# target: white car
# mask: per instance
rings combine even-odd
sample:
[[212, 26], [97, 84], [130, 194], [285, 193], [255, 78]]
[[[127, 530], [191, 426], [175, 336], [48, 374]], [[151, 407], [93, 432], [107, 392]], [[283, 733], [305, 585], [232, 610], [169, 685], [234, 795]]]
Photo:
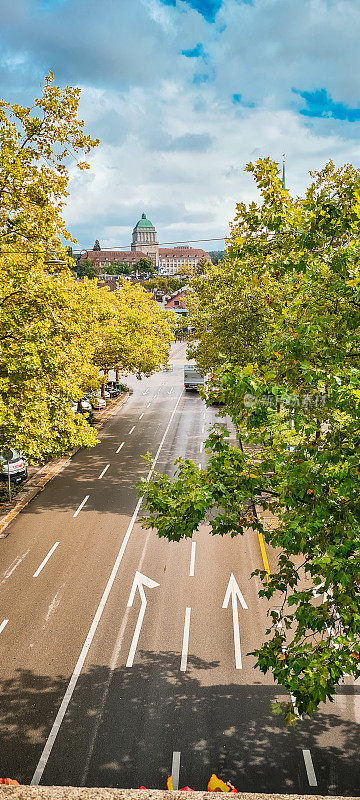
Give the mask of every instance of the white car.
[[[92, 409], [91, 403], [90, 403], [88, 398], [87, 397], [83, 397], [80, 401], [80, 413], [83, 412], [90, 412]], [[70, 400], [70, 402], [72, 409], [74, 413], [78, 413], [78, 402], [74, 400]]]
[[11, 482], [19, 483], [27, 479], [28, 475], [27, 468], [27, 460], [21, 453], [11, 448], [9, 450], [0, 455], [0, 480], [8, 480], [9, 473]]
[[106, 400], [104, 399], [100, 396], [91, 396], [90, 399], [92, 407], [94, 410], [98, 410], [106, 408]]

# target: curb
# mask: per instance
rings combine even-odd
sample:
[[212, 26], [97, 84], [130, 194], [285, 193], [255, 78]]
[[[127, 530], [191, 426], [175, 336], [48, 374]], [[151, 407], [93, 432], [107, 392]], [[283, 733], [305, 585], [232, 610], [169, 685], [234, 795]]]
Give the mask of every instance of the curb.
[[[9, 534], [6, 530], [9, 525], [31, 501], [45, 486], [48, 482], [64, 469], [71, 459], [81, 448], [74, 448], [68, 455], [63, 457], [59, 460], [55, 460], [40, 468], [33, 478], [33, 481], [39, 475], [36, 485], [30, 488], [24, 490], [24, 495], [4, 516], [0, 517], [0, 539], [5, 539]], [[98, 415], [95, 426], [97, 430], [101, 429], [106, 422], [121, 409], [128, 399], [130, 392], [125, 392], [123, 396], [121, 397]]]

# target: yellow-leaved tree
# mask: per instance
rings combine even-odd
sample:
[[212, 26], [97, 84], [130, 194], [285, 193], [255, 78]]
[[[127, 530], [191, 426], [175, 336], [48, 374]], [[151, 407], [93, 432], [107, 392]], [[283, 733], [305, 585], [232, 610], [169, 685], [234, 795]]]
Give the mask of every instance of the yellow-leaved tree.
[[[98, 142], [84, 133], [84, 124], [77, 116], [80, 90], [72, 87], [58, 88], [49, 72], [41, 95], [29, 108], [0, 100], [0, 456], [10, 447], [24, 451], [31, 461], [63, 453], [75, 446], [93, 446], [96, 442], [96, 434], [81, 414], [74, 415], [69, 400], [81, 398], [83, 392], [99, 386], [99, 360], [94, 357], [104, 342], [117, 353], [116, 360], [123, 370], [149, 372], [167, 360], [168, 346], [171, 335], [165, 315], [152, 305], [145, 314], [142, 295], [124, 287], [120, 297], [112, 299], [108, 291], [97, 288], [97, 281], [77, 281], [70, 269], [71, 262], [64, 242], [76, 242], [66, 230], [62, 214], [68, 191], [68, 161], [77, 157], [80, 170], [89, 166], [83, 159]], [[148, 355], [139, 359], [140, 340], [147, 341]]]

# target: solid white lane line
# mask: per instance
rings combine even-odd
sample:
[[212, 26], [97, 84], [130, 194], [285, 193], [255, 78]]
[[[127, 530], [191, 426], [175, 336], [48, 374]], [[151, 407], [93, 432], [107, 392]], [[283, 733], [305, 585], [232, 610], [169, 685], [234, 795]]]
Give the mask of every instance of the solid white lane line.
[[151, 402], [149, 402], [146, 407], [149, 408], [151, 406]]
[[[81, 781], [81, 786], [85, 786], [88, 774], [92, 760], [92, 756], [100, 726], [102, 722], [103, 715], [107, 700], [108, 695], [114, 672], [117, 666], [118, 661], [131, 608], [127, 606], [119, 633], [112, 654], [101, 703], [94, 728]], [[141, 557], [138, 566], [138, 571], [141, 572], [150, 536], [150, 530], [146, 537]]]
[[116, 454], [118, 454], [121, 450], [125, 443], [126, 442], [122, 442], [116, 451]]
[[131, 430], [130, 430], [128, 435], [131, 435], [133, 431], [134, 431], [136, 426], [132, 426]]
[[172, 787], [174, 791], [178, 791], [179, 785], [180, 761], [181, 751], [174, 751], [172, 759], [172, 768], [171, 772], [172, 778]]
[[105, 474], [110, 466], [110, 464], [107, 464], [106, 466], [101, 473], [98, 478], [99, 480], [102, 479], [102, 478]]
[[4, 629], [9, 621], [9, 619], [4, 619], [2, 623], [0, 625], [0, 635]]
[[[79, 677], [105, 607], [107, 600], [116, 577], [127, 545], [144, 497], [140, 497], [133, 514], [120, 549], [104, 591], [87, 636], [71, 677], [61, 704], [44, 747], [38, 763], [31, 781], [31, 785], [39, 785], [54, 744], [71, 699]], [[167, 435], [170, 428], [182, 396], [180, 393], [178, 399], [171, 414], [169, 421], [159, 446], [152, 466], [147, 477], [147, 481], [149, 481], [153, 473]]]
[[39, 575], [43, 568], [44, 567], [59, 544], [59, 542], [55, 542], [55, 543], [49, 552], [36, 571], [33, 575], [34, 579], [35, 578]]
[[203, 442], [201, 442], [200, 445], [200, 453], [202, 453], [203, 449]]
[[87, 495], [82, 502], [76, 511], [73, 515], [74, 518], [76, 518], [89, 498], [91, 496]]
[[185, 620], [184, 629], [182, 650], [180, 670], [185, 672], [187, 667], [188, 648], [189, 640], [190, 620], [191, 608], [187, 606], [185, 614]]
[[303, 752], [303, 756], [306, 770], [309, 783], [310, 786], [317, 786], [318, 784], [313, 764], [311, 755], [310, 750], [304, 748]]
[[203, 425], [202, 428], [202, 434], [204, 434], [205, 430], [205, 425]]
[[141, 420], [144, 415], [144, 411], [139, 417], [139, 420]]
[[192, 542], [191, 552], [190, 565], [189, 576], [193, 577], [195, 573], [195, 561], [196, 541]]

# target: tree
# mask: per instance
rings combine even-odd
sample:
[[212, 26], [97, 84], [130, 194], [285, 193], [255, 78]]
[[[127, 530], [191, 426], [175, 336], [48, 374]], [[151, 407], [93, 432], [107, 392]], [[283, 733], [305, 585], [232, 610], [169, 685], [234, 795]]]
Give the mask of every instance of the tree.
[[79, 278], [86, 277], [90, 278], [90, 279], [94, 278], [98, 276], [98, 271], [92, 262], [90, 258], [86, 258], [79, 261], [77, 267], [76, 271]]
[[155, 273], [155, 267], [151, 259], [145, 257], [141, 257], [138, 261], [133, 264], [132, 269], [133, 272], [148, 273]]
[[106, 274], [113, 275], [131, 275], [131, 266], [126, 263], [118, 261], [112, 261], [109, 266], [106, 267]]
[[64, 452], [74, 446], [86, 446], [96, 443], [96, 435], [83, 418], [74, 418], [69, 402], [70, 398], [77, 396], [96, 376], [92, 362], [91, 323], [95, 321], [91, 300], [94, 289], [77, 283], [68, 267], [74, 262], [61, 241], [75, 241], [66, 230], [61, 212], [67, 195], [68, 174], [66, 164], [69, 154], [79, 156], [78, 167], [84, 170], [88, 165], [80, 159], [82, 152], [86, 155], [97, 142], [84, 134], [82, 121], [77, 118], [80, 90], [68, 87], [62, 90], [53, 84], [53, 76], [49, 72], [41, 97], [35, 100], [32, 109], [0, 101], [0, 129], [1, 149], [0, 172], [0, 388], [0, 448], [2, 452], [10, 446], [25, 451], [31, 460]]
[[[276, 681], [290, 691], [295, 702], [273, 708], [293, 724], [299, 714], [312, 714], [321, 702], [333, 697], [337, 685], [345, 674], [360, 677], [360, 496], [358, 454], [360, 439], [360, 270], [359, 265], [360, 173], [348, 164], [337, 171], [331, 161], [319, 173], [311, 173], [312, 181], [303, 198], [292, 199], [283, 187], [277, 165], [269, 159], [262, 159], [246, 168], [253, 173], [261, 194], [261, 203], [239, 204], [224, 262], [213, 267], [207, 278], [193, 278], [190, 305], [194, 329], [192, 352], [203, 369], [212, 369], [212, 383], [238, 430], [239, 446], [229, 446], [225, 431], [212, 430], [205, 445], [209, 456], [207, 470], [199, 470], [191, 460], [178, 459], [175, 479], [159, 474], [140, 486], [149, 516], [142, 523], [173, 541], [192, 535], [210, 510], [212, 534], [239, 536], [247, 529], [263, 534], [278, 564], [269, 577], [264, 570], [256, 570], [264, 583], [259, 595], [276, 601], [277, 611], [269, 611], [269, 637], [255, 653], [258, 667], [264, 672], [271, 670]], [[274, 526], [270, 531], [262, 519], [265, 512], [273, 514]], [[216, 396], [210, 388], [207, 402]]]
[[93, 251], [100, 251], [101, 249], [100, 244], [98, 239], [96, 239], [93, 247]]
[[221, 261], [223, 260], [224, 256], [224, 251], [209, 251], [210, 258], [213, 264], [216, 265]]
[[198, 261], [194, 268], [194, 275], [205, 275], [210, 268], [211, 270], [212, 263], [213, 262], [209, 261], [206, 257], [201, 257]]
[[137, 284], [133, 285], [124, 279], [120, 291], [115, 293], [103, 292], [101, 299], [105, 313], [109, 314], [109, 319], [99, 335], [94, 355], [94, 363], [106, 373], [110, 368], [126, 373], [133, 372], [139, 377], [143, 374], [147, 376], [167, 363], [169, 352], [169, 344], [173, 337], [173, 330], [175, 323], [173, 312], [164, 312], [145, 290]]

